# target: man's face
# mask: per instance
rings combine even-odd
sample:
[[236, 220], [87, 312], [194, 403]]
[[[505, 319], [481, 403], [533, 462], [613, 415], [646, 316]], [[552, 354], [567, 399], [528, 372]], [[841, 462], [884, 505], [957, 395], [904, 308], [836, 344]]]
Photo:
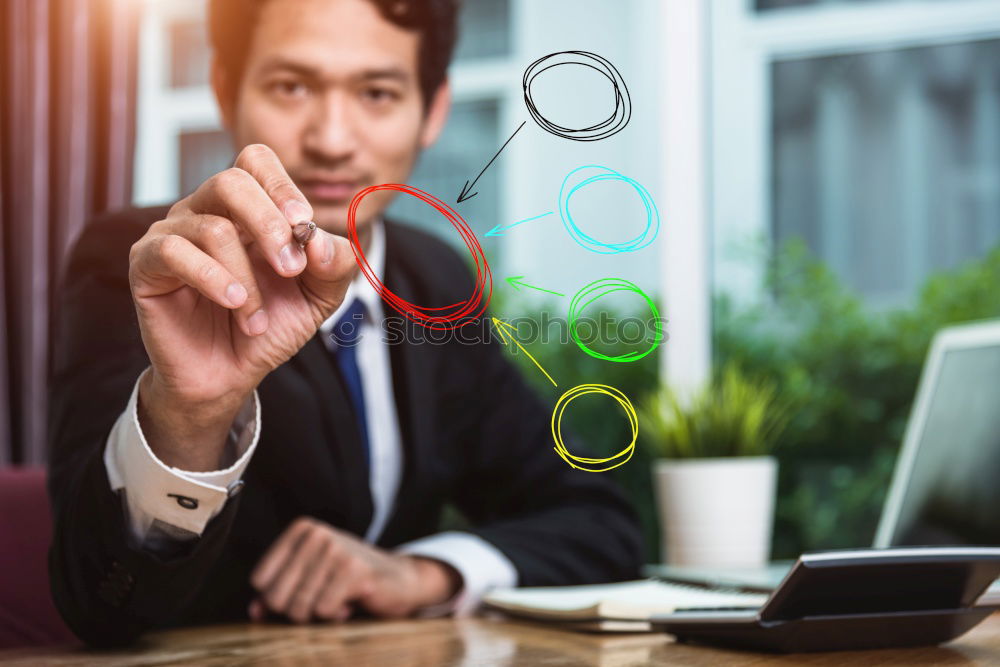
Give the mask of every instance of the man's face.
[[[238, 147], [260, 142], [273, 149], [313, 207], [315, 223], [329, 232], [345, 235], [348, 204], [358, 191], [373, 184], [406, 182], [421, 148], [430, 145], [437, 136], [447, 111], [448, 93], [443, 87], [425, 113], [418, 77], [419, 35], [388, 22], [368, 0], [270, 0], [260, 9], [244, 71], [231, 108], [223, 101], [223, 114]], [[393, 193], [380, 191], [367, 196], [359, 210], [357, 224], [363, 228], [388, 205]]]

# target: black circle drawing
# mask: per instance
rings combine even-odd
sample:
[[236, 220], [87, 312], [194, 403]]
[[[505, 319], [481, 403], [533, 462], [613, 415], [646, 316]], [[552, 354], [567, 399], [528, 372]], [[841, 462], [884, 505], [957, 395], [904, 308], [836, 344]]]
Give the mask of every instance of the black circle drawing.
[[[525, 70], [522, 83], [525, 103], [531, 116], [542, 129], [554, 135], [577, 141], [595, 141], [609, 137], [622, 130], [628, 124], [631, 114], [631, 103], [628, 90], [619, 72], [608, 60], [596, 54], [583, 51], [565, 51], [547, 55], [535, 61]], [[532, 85], [536, 77], [549, 69], [570, 65], [575, 65], [593, 69], [610, 81], [614, 92], [614, 109], [609, 117], [593, 125], [580, 128], [570, 128], [559, 125], [547, 119], [539, 112], [532, 99]]]

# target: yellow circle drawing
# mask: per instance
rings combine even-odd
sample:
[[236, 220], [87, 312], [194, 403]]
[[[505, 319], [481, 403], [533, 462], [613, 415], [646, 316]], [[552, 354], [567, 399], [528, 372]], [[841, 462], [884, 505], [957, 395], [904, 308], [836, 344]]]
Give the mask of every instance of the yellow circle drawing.
[[[551, 423], [552, 432], [556, 452], [572, 467], [580, 470], [599, 472], [610, 470], [627, 462], [633, 455], [638, 434], [638, 420], [636, 411], [627, 397], [619, 390], [610, 386], [599, 384], [583, 384], [566, 391], [557, 402], [553, 411]], [[563, 413], [571, 401], [586, 394], [600, 394], [612, 397], [623, 409], [630, 422], [632, 434], [631, 440], [627, 446], [612, 457], [602, 458], [578, 457], [568, 451], [562, 440], [561, 425]], [[610, 463], [612, 464], [601, 468], [583, 467]]]

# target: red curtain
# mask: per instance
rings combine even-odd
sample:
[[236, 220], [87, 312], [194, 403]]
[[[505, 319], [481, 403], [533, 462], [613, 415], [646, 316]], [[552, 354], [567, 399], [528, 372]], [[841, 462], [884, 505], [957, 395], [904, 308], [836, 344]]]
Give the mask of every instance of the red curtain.
[[0, 5], [0, 464], [44, 464], [46, 455], [46, 395], [53, 291], [65, 253], [88, 219], [96, 213], [130, 203], [135, 119], [135, 86], [139, 0], [1, 0]]

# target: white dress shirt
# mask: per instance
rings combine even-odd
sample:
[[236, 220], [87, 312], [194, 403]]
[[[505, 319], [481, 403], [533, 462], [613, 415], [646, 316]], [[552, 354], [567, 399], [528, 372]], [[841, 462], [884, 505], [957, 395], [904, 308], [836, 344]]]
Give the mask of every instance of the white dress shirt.
[[[137, 411], [138, 379], [125, 409], [112, 428], [104, 452], [104, 460], [112, 490], [123, 489], [132, 540], [143, 549], [161, 550], [176, 545], [178, 540], [193, 539], [201, 535], [207, 523], [220, 512], [229, 496], [242, 484], [241, 477], [256, 448], [260, 432], [260, 405], [256, 389], [241, 409], [230, 432], [224, 461], [234, 461], [222, 470], [206, 472], [185, 471], [162, 463], [152, 452], [139, 425]], [[361, 372], [370, 451], [369, 481], [374, 513], [364, 540], [376, 542], [393, 510], [403, 468], [403, 452], [394, 395], [388, 345], [379, 334], [384, 312], [380, 297], [360, 271], [349, 286], [342, 306], [319, 327], [324, 341], [330, 346], [330, 332], [344, 310], [357, 298], [366, 308], [357, 345], [357, 360]], [[463, 587], [459, 594], [445, 605], [427, 611], [465, 614], [476, 608], [483, 595], [492, 588], [516, 586], [518, 573], [508, 558], [493, 545], [470, 533], [451, 531], [418, 539], [396, 548], [399, 552], [437, 559], [454, 567], [462, 577]], [[373, 223], [370, 245], [367, 255], [371, 267], [381, 278], [385, 267], [385, 230], [381, 220]]]

